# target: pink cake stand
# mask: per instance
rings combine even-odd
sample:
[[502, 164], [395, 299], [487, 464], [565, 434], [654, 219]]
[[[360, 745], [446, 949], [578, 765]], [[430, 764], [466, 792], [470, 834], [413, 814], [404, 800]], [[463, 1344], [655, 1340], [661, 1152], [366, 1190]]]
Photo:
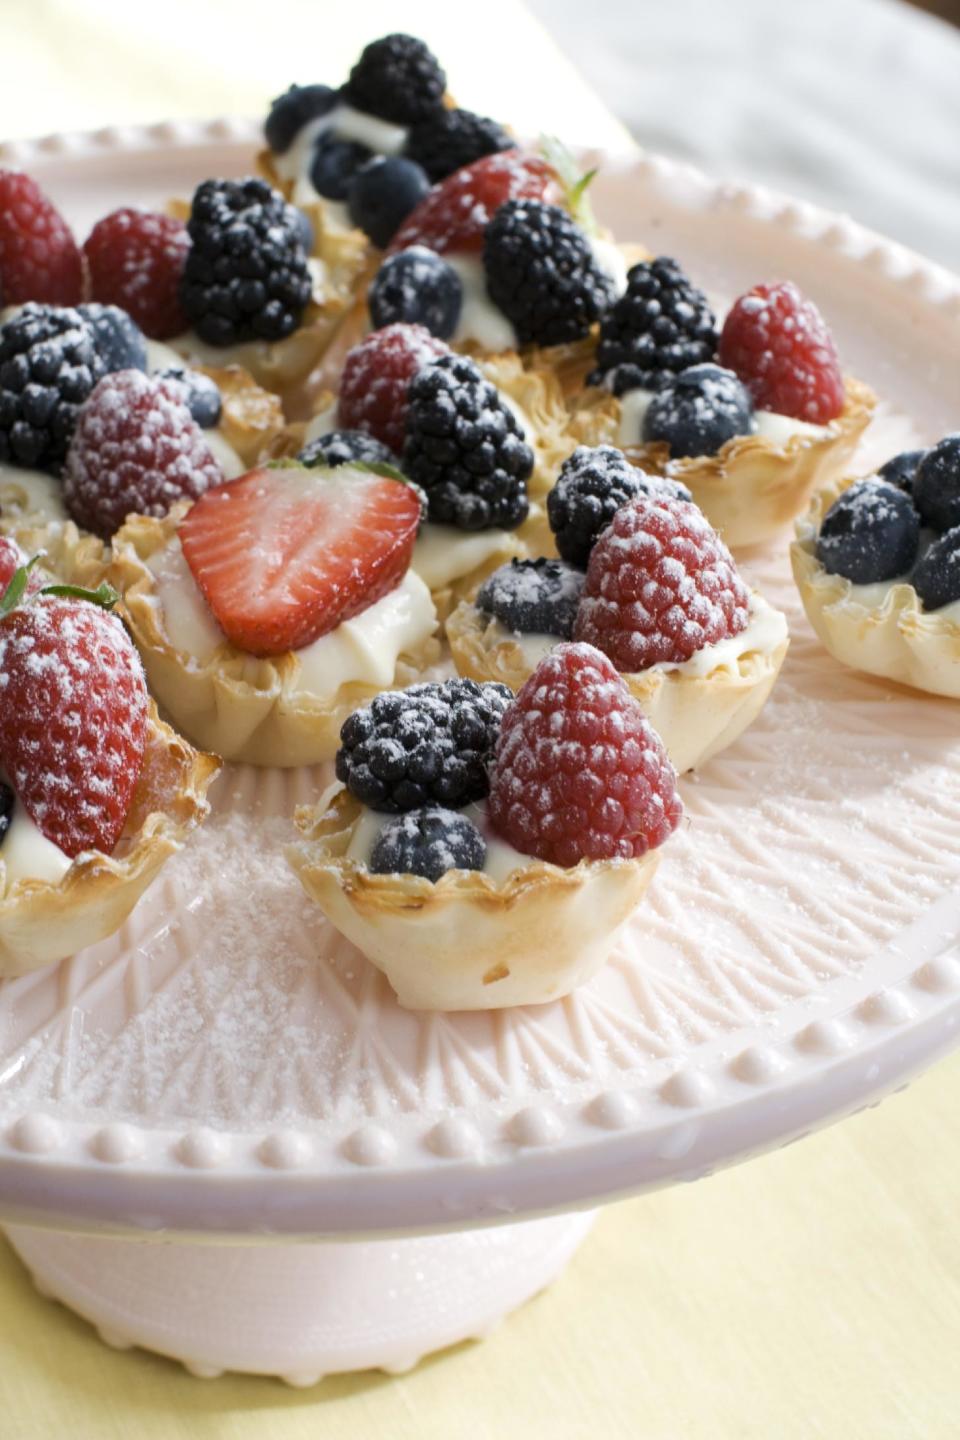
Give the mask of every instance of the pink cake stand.
[[[8, 1237], [42, 1288], [88, 1318], [110, 1344], [145, 1344], [208, 1376], [229, 1369], [275, 1374], [304, 1385], [333, 1370], [408, 1367], [427, 1351], [483, 1332], [557, 1274], [589, 1228], [591, 1208], [614, 1197], [705, 1175], [872, 1103], [953, 1046], [960, 1014], [960, 748], [956, 706], [844, 671], [817, 646], [794, 595], [783, 544], [743, 557], [747, 570], [790, 620], [794, 643], [773, 699], [749, 734], [683, 785], [689, 823], [672, 843], [654, 887], [602, 974], [563, 1003], [491, 1014], [419, 1014], [398, 1009], [384, 980], [309, 905], [280, 854], [295, 802], [317, 794], [325, 774], [232, 769], [217, 783], [214, 818], [167, 869], [118, 936], [60, 966], [0, 986], [0, 1209]], [[887, 399], [864, 444], [863, 465], [954, 428], [960, 411], [960, 288], [951, 276], [847, 220], [753, 188], [725, 186], [655, 156], [608, 164], [596, 185], [596, 208], [617, 231], [677, 257], [714, 293], [730, 296], [760, 279], [791, 276], [825, 308], [847, 366]], [[251, 124], [223, 121], [50, 138], [0, 149], [0, 163], [30, 169], [65, 207], [80, 230], [120, 203], [157, 204], [209, 175], [249, 171], [256, 137]]]

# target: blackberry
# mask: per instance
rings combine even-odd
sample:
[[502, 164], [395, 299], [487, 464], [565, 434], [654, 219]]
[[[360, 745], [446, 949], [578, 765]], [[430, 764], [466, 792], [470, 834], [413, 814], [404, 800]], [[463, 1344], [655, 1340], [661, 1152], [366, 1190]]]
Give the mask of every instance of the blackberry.
[[90, 326], [94, 335], [94, 342], [108, 373], [126, 369], [147, 370], [147, 354], [145, 337], [137, 324], [126, 311], [115, 305], [89, 303], [80, 305], [76, 308]]
[[733, 372], [712, 364], [700, 364], [683, 371], [654, 395], [644, 417], [643, 441], [668, 443], [672, 457], [712, 455], [734, 436], [749, 434], [753, 428], [753, 407], [749, 392]]
[[352, 182], [358, 171], [371, 160], [373, 152], [364, 144], [327, 133], [321, 136], [315, 146], [310, 168], [310, 180], [317, 192], [326, 198], [338, 201], [345, 201]]
[[430, 184], [424, 170], [412, 160], [399, 156], [375, 156], [355, 172], [348, 186], [347, 197], [350, 218], [377, 247], [386, 248], [401, 224], [429, 191]]
[[264, 135], [269, 148], [276, 154], [283, 154], [288, 150], [299, 132], [309, 123], [329, 113], [339, 101], [339, 92], [323, 84], [300, 86], [294, 84], [283, 94], [273, 100], [264, 127]]
[[0, 845], [1, 845], [11, 825], [15, 806], [15, 798], [13, 790], [6, 782], [0, 781]]
[[413, 125], [408, 136], [404, 153], [423, 168], [432, 183], [436, 183], [455, 171], [485, 156], [516, 147], [516, 143], [503, 127], [493, 120], [464, 109], [441, 108]]
[[59, 476], [80, 408], [106, 371], [92, 329], [76, 309], [29, 302], [0, 328], [0, 462], [42, 469]]
[[311, 441], [299, 452], [297, 459], [307, 467], [324, 466], [333, 468], [359, 460], [370, 465], [383, 464], [397, 465], [397, 456], [384, 444], [365, 432], [351, 429], [337, 429], [329, 432]]
[[916, 471], [913, 486], [913, 500], [924, 523], [939, 531], [946, 531], [960, 525], [960, 433], [947, 436], [926, 452]]
[[206, 180], [195, 192], [187, 228], [191, 241], [180, 286], [180, 300], [199, 337], [209, 344], [220, 347], [248, 340], [277, 341], [294, 332], [311, 297], [311, 284], [296, 210], [261, 179], [248, 178], [239, 180]]
[[560, 556], [571, 564], [585, 569], [594, 544], [619, 508], [638, 495], [664, 495], [689, 501], [693, 498], [685, 485], [662, 477], [650, 476], [630, 464], [619, 449], [606, 445], [593, 448], [580, 445], [561, 467], [556, 483], [547, 496], [547, 514]]
[[367, 867], [375, 874], [417, 874], [435, 883], [443, 874], [452, 869], [483, 870], [486, 854], [486, 844], [478, 829], [469, 819], [455, 811], [437, 806], [432, 806], [408, 812], [387, 823], [376, 840]]
[[472, 359], [449, 354], [427, 364], [417, 372], [407, 389], [406, 437], [402, 465], [404, 474], [427, 493], [430, 520], [470, 531], [494, 528], [515, 528], [526, 518], [529, 508], [526, 484], [534, 465], [534, 453], [524, 439], [518, 421]]
[[336, 757], [336, 776], [357, 799], [374, 810], [400, 814], [432, 803], [455, 809], [485, 797], [489, 791], [488, 766], [499, 733], [502, 717], [513, 696], [505, 685], [454, 678], [441, 683], [420, 683], [400, 692], [384, 692], [348, 718], [341, 729], [341, 746]]
[[423, 246], [414, 246], [386, 258], [375, 276], [368, 294], [368, 303], [373, 324], [378, 329], [396, 322], [421, 324], [437, 338], [448, 339], [454, 334], [460, 318], [463, 299], [463, 286], [455, 269], [441, 256]]
[[923, 450], [912, 450], [897, 454], [880, 467], [877, 473], [880, 478], [909, 494], [913, 493], [913, 485], [917, 469], [927, 452]]
[[822, 522], [816, 550], [817, 558], [828, 573], [841, 575], [856, 584], [869, 584], [893, 579], [910, 571], [918, 551], [920, 522], [910, 498], [902, 491], [882, 481], [868, 479], [856, 483], [843, 492], [830, 508]]
[[437, 60], [422, 40], [403, 33], [394, 33], [367, 45], [351, 71], [344, 92], [346, 100], [357, 109], [398, 125], [411, 125], [440, 108], [446, 85], [446, 77]]
[[187, 405], [196, 424], [205, 429], [217, 427], [222, 415], [222, 397], [218, 386], [210, 377], [198, 371], [172, 366], [155, 373], [155, 379], [162, 380], [172, 380], [184, 388]]
[[613, 283], [599, 266], [585, 234], [564, 209], [539, 200], [519, 199], [508, 201], [498, 209], [484, 232], [483, 258], [488, 296], [513, 324], [521, 344], [555, 345], [581, 339], [613, 300]]
[[917, 564], [910, 578], [925, 611], [934, 611], [960, 599], [960, 525], [949, 530], [935, 541], [923, 555]]
[[478, 593], [475, 602], [478, 609], [496, 619], [506, 628], [520, 634], [545, 634], [568, 640], [572, 637], [574, 621], [585, 577], [584, 572], [561, 560], [549, 558], [513, 559], [486, 578]]
[[639, 387], [656, 392], [685, 369], [714, 359], [718, 343], [717, 323], [704, 294], [691, 283], [677, 262], [669, 257], [659, 257], [651, 261], [640, 262], [629, 269], [627, 289], [602, 319], [596, 367], [587, 380], [591, 384], [607, 384], [617, 396]]

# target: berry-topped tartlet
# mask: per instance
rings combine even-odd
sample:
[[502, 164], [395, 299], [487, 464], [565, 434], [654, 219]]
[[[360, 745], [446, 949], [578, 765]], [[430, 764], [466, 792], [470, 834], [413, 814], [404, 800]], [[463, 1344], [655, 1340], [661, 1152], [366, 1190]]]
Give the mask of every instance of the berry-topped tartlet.
[[10, 537], [0, 537], [0, 870], [0, 976], [15, 975], [66, 957], [116, 931], [162, 866], [207, 813], [206, 790], [220, 762], [193, 750], [157, 717], [136, 652], [119, 620], [107, 610], [117, 597], [105, 587], [93, 593], [48, 583], [34, 561], [30, 566]]
[[817, 309], [792, 283], [760, 284], [736, 300], [720, 327], [706, 298], [672, 259], [662, 257], [632, 266], [625, 294], [603, 316], [589, 385], [573, 402], [575, 435], [588, 443], [616, 443], [638, 466], [682, 481], [729, 545], [747, 545], [768, 539], [803, 510], [812, 492], [842, 471], [871, 417], [875, 399], [865, 385], [842, 374], [832, 337]]
[[300, 458], [307, 463], [330, 456], [330, 445], [352, 447], [358, 459], [370, 458], [375, 444], [378, 458], [400, 468], [408, 479], [420, 486], [426, 498], [426, 518], [411, 564], [430, 588], [442, 616], [490, 570], [511, 556], [527, 553], [519, 532], [534, 510], [529, 493], [537, 485], [544, 490], [558, 455], [569, 448], [561, 428], [567, 415], [558, 398], [528, 375], [520, 365], [495, 367], [455, 353], [421, 326], [398, 322], [370, 334], [347, 355], [337, 401], [308, 426]]
[[578, 448], [562, 468], [547, 505], [560, 559], [512, 560], [487, 578], [472, 599], [462, 601], [445, 622], [447, 635], [458, 672], [478, 680], [499, 681], [519, 690], [540, 660], [565, 640], [587, 641], [602, 650], [613, 662], [681, 772], [701, 764], [730, 745], [753, 722], [771, 692], [789, 646], [786, 618], [745, 583], [725, 545], [681, 485], [664, 477], [645, 475], [613, 447]]
[[818, 494], [799, 524], [791, 552], [792, 569], [808, 617], [828, 652], [850, 667], [935, 694], [960, 699], [960, 435], [949, 435], [930, 449], [905, 452], [890, 459], [874, 476], [840, 480]]
[[153, 693], [188, 737], [228, 759], [281, 768], [316, 763], [333, 756], [344, 718], [384, 686], [408, 684], [439, 655], [436, 615], [429, 589], [410, 566], [422, 514], [419, 490], [368, 460], [333, 461], [310, 466], [283, 461], [206, 490], [192, 506], [182, 502], [161, 519], [140, 515], [130, 518], [113, 539], [110, 579], [123, 596], [123, 612], [140, 652]]
[[314, 809], [303, 808], [296, 817], [303, 839], [286, 852], [303, 885], [335, 926], [385, 973], [403, 1006], [430, 1009], [491, 1009], [556, 1000], [589, 978], [607, 958], [619, 928], [640, 901], [653, 876], [662, 846], [683, 814], [672, 767], [657, 736], [609, 661], [589, 644], [563, 645], [542, 661], [515, 699], [504, 686], [455, 680], [382, 695], [345, 722], [336, 764], [339, 780]]

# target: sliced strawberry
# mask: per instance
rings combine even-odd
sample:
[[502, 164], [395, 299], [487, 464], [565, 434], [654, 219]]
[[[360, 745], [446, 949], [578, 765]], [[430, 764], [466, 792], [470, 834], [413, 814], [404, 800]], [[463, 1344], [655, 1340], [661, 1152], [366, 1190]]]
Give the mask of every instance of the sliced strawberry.
[[204, 493], [181, 522], [178, 532], [187, 562], [219, 626], [236, 647], [262, 657], [302, 648], [369, 607], [399, 584], [409, 565], [420, 519], [420, 504], [415, 490], [403, 483], [343, 465], [332, 471], [290, 466], [256, 470]]
[[398, 230], [389, 247], [389, 254], [416, 245], [423, 245], [439, 253], [482, 250], [484, 228], [500, 206], [512, 199], [536, 199], [556, 203], [563, 198], [556, 174], [542, 159], [509, 149], [486, 157], [456, 171], [431, 189]]

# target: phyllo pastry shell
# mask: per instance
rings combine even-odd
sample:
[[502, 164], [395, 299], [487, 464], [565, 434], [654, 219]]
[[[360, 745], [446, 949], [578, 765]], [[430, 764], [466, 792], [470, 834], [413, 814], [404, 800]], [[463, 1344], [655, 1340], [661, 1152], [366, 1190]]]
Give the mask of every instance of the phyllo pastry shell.
[[925, 611], [910, 580], [893, 580], [879, 584], [857, 585], [842, 575], [828, 573], [816, 556], [817, 540], [824, 517], [840, 495], [856, 480], [845, 476], [815, 495], [805, 515], [798, 522], [790, 553], [793, 573], [808, 619], [826, 649], [833, 657], [854, 669], [941, 696], [960, 699], [960, 608], [955, 603], [934, 611]]
[[75, 858], [58, 882], [18, 877], [8, 888], [2, 848], [0, 852], [0, 977], [18, 975], [62, 959], [111, 935], [120, 927], [169, 857], [181, 848], [190, 831], [204, 819], [209, 809], [205, 794], [220, 765], [215, 757], [197, 752], [160, 719], [151, 700], [148, 716], [143, 765], [124, 830], [112, 855], [90, 850]]
[[[680, 666], [654, 666], [645, 671], [621, 676], [661, 739], [678, 773], [699, 766], [731, 745], [753, 723], [771, 693], [790, 643], [785, 617], [753, 591], [748, 629], [739, 635], [705, 648]], [[518, 691], [543, 656], [549, 636], [516, 636], [470, 602], [462, 602], [446, 621], [446, 635], [459, 674], [480, 681], [499, 681]]]
[[[333, 756], [338, 746], [340, 729], [347, 716], [386, 686], [381, 683], [352, 682], [340, 684], [331, 694], [319, 695], [302, 687], [300, 651], [260, 658], [237, 649], [224, 637], [202, 661], [172, 643], [152, 562], [176, 543], [177, 527], [190, 505], [181, 502], [162, 520], [139, 516], [130, 517], [114, 538], [108, 578], [122, 597], [121, 611], [140, 653], [152, 692], [180, 729], [197, 744], [227, 759], [262, 766], [290, 767], [318, 763]], [[390, 685], [396, 689], [414, 682], [439, 656], [439, 643], [434, 637], [430, 635], [399, 656]]]
[[606, 960], [619, 929], [642, 898], [659, 863], [659, 849], [635, 860], [583, 861], [569, 870], [529, 857], [500, 881], [481, 871], [449, 870], [436, 883], [412, 874], [375, 874], [346, 854], [365, 809], [348, 791], [336, 785], [315, 808], [302, 807], [295, 818], [303, 839], [287, 848], [287, 858], [309, 896], [318, 903], [331, 923], [386, 975], [402, 1005], [412, 1009], [474, 1010], [543, 1003], [563, 997], [592, 976]]
[[[697, 503], [729, 546], [746, 546], [770, 539], [804, 510], [812, 494], [844, 470], [872, 416], [876, 401], [871, 389], [849, 376], [845, 382], [845, 403], [839, 416], [824, 427], [799, 427], [782, 439], [762, 434], [739, 435], [726, 442], [715, 455], [671, 459], [668, 446], [662, 443], [625, 444], [621, 438], [622, 400], [605, 390], [589, 386], [575, 405], [569, 426], [580, 443], [618, 445], [632, 463], [649, 473], [662, 474], [688, 485]], [[797, 423], [784, 418], [787, 427]]]

